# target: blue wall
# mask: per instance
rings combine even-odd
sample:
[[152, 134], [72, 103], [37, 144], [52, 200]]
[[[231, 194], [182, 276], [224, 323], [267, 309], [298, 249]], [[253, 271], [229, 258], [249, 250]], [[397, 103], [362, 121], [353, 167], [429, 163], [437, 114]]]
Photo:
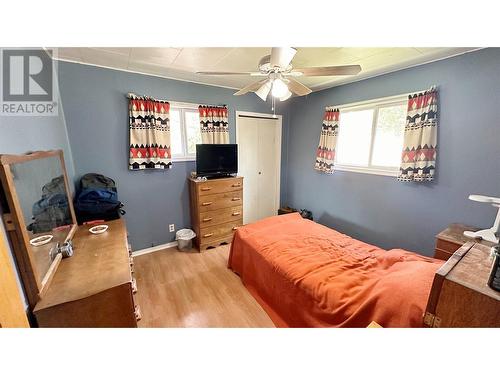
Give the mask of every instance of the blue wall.
[[[131, 246], [136, 250], [172, 241], [175, 235], [168, 232], [168, 225], [173, 222], [177, 228], [190, 227], [189, 197], [186, 179], [195, 167], [195, 162], [176, 162], [169, 171], [128, 171], [128, 102], [124, 94], [129, 92], [174, 101], [204, 104], [227, 104], [229, 109], [229, 125], [231, 142], [235, 142], [235, 110], [270, 113], [270, 104], [262, 102], [256, 95], [233, 96], [233, 90], [96, 67], [70, 63], [61, 62], [59, 66], [60, 87], [69, 136], [75, 162], [76, 178], [88, 172], [96, 172], [112, 177], [117, 183], [119, 198], [125, 205], [127, 226], [130, 233]], [[283, 146], [282, 181], [286, 181], [286, 152]], [[287, 134], [287, 119], [284, 115], [282, 144], [286, 146]], [[285, 195], [285, 184], [282, 182], [282, 200]], [[286, 108], [281, 106], [277, 112], [284, 114]]]
[[63, 113], [62, 108], [60, 106], [58, 116], [43, 117], [39, 116], [35, 117], [13, 116], [14, 117], [0, 116], [0, 154], [21, 154], [32, 151], [62, 149], [64, 154], [65, 162], [69, 178], [73, 178], [74, 174], [74, 165]]
[[[500, 196], [500, 48], [491, 48], [349, 84], [314, 93], [306, 97], [292, 99], [290, 112], [287, 177], [288, 181], [287, 203], [292, 206], [311, 209], [319, 222], [362, 240], [388, 249], [401, 247], [429, 255], [433, 254], [434, 236], [452, 222], [460, 222], [481, 227], [491, 227], [496, 210], [489, 206], [469, 201], [466, 197], [473, 193]], [[331, 175], [321, 174], [313, 169], [324, 108], [329, 105], [339, 105], [376, 98], [423, 90], [434, 84], [439, 85], [439, 115], [437, 177], [435, 183], [423, 184], [398, 182], [394, 177], [389, 177], [338, 171]]]

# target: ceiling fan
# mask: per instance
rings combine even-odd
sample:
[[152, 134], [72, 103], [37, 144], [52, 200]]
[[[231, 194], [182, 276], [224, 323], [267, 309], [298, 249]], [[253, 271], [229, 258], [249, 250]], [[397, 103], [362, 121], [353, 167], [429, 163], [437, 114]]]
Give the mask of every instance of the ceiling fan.
[[273, 47], [270, 55], [266, 55], [259, 61], [258, 72], [228, 72], [206, 71], [196, 72], [197, 74], [206, 75], [246, 75], [266, 78], [248, 85], [235, 93], [234, 95], [241, 95], [251, 92], [255, 92], [265, 102], [270, 92], [274, 98], [284, 101], [288, 99], [294, 94], [298, 96], [306, 95], [312, 92], [311, 89], [294, 79], [294, 77], [307, 76], [324, 76], [353, 75], [357, 74], [362, 70], [360, 65], [329, 66], [323, 67], [293, 68], [291, 62], [297, 52], [296, 48], [286, 47]]

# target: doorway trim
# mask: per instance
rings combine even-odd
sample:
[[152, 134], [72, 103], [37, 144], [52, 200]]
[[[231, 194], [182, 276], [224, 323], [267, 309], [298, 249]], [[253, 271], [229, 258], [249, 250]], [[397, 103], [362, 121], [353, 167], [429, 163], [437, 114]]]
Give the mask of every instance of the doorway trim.
[[282, 142], [282, 125], [283, 115], [274, 115], [270, 113], [263, 113], [243, 111], [236, 111], [235, 118], [236, 116], [236, 125], [235, 129], [236, 133], [236, 143], [239, 144], [239, 134], [238, 130], [239, 126], [239, 120], [240, 116], [247, 117], [257, 118], [268, 119], [276, 120], [278, 125], [277, 146], [275, 151], [277, 163], [276, 168], [277, 172], [276, 191], [276, 205], [274, 208], [277, 216], [278, 209], [280, 208], [281, 182], [281, 164]]

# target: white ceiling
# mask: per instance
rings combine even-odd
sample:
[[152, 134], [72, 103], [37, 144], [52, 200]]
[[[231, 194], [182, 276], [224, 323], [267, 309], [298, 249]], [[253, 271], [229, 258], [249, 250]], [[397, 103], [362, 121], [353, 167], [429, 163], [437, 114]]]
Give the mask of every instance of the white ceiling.
[[[197, 71], [256, 71], [260, 58], [270, 53], [271, 47], [255, 48], [209, 48], [108, 48], [61, 48], [55, 49], [58, 59], [107, 67], [183, 80], [239, 89], [248, 84], [255, 81], [258, 77], [242, 76], [201, 76], [194, 73]], [[355, 76], [323, 77], [301, 77], [297, 79], [315, 91], [366, 78], [467, 52], [477, 48], [411, 48], [407, 47], [389, 48], [354, 48], [307, 47], [299, 49], [292, 63], [294, 67], [311, 67], [335, 65], [360, 64], [363, 72]]]

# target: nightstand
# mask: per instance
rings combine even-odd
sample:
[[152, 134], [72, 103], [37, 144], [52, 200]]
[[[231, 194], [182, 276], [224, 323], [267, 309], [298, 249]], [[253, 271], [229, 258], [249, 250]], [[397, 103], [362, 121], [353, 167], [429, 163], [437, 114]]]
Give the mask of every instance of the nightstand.
[[[448, 260], [453, 254], [457, 250], [466, 243], [473, 240], [463, 235], [463, 232], [467, 230], [472, 231], [478, 230], [477, 228], [466, 226], [462, 224], [451, 224], [450, 226], [441, 232], [436, 236], [436, 245], [435, 249], [434, 258], [444, 260]], [[481, 242], [480, 240], [475, 242]]]

